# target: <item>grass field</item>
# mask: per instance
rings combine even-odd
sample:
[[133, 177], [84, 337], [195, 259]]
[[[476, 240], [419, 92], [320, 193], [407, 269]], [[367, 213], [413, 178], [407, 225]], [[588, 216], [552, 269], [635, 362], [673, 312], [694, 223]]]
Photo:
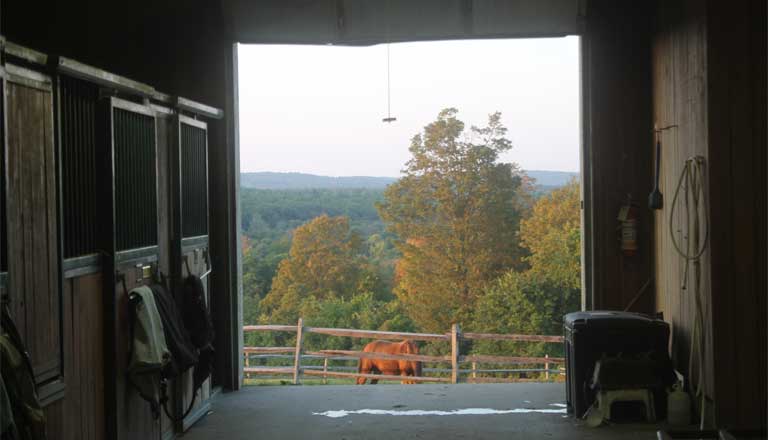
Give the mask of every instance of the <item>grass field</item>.
[[[288, 378], [284, 379], [269, 379], [247, 378], [243, 381], [245, 386], [288, 386], [293, 385], [292, 379]], [[347, 379], [329, 378], [325, 384], [322, 379], [301, 379], [301, 385], [307, 385], [311, 386], [320, 385], [351, 385], [356, 383], [353, 379]], [[381, 381], [378, 383], [388, 383], [399, 384], [399, 381]]]
[[[243, 381], [245, 386], [288, 386], [293, 385], [292, 378], [287, 377], [283, 379], [267, 378], [255, 378], [247, 378]], [[352, 379], [328, 378], [325, 384], [321, 378], [303, 378], [301, 381], [301, 385], [315, 386], [316, 385], [351, 385], [356, 382]], [[550, 380], [540, 379], [540, 382], [565, 382], [565, 375], [553, 375]], [[379, 383], [387, 384], [386, 383], [400, 384], [400, 381], [380, 381]], [[435, 385], [435, 383], [424, 383], [424, 385]]]

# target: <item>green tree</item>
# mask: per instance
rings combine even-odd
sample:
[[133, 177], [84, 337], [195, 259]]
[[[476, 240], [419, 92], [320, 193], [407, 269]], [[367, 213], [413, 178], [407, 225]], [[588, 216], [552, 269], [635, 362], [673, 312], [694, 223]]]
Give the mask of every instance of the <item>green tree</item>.
[[[509, 271], [489, 286], [477, 304], [472, 323], [472, 331], [508, 334], [553, 335], [562, 335], [563, 315], [578, 309], [580, 300], [578, 289], [565, 288], [552, 280], [532, 271], [519, 272]], [[490, 354], [541, 356], [547, 354], [559, 357], [562, 353], [562, 344], [555, 344], [524, 342], [492, 341], [476, 341], [472, 349], [477, 353]]]
[[358, 292], [375, 292], [379, 290], [379, 279], [368, 269], [363, 253], [364, 247], [359, 235], [350, 229], [348, 218], [322, 215], [299, 227], [294, 232], [288, 258], [281, 261], [270, 291], [260, 303], [262, 314], [266, 314], [270, 322], [290, 322], [298, 318], [301, 305], [304, 300], [311, 297], [317, 301], [335, 297], [348, 299]]
[[444, 331], [452, 321], [468, 321], [477, 297], [488, 283], [510, 268], [519, 266], [522, 253], [516, 236], [525, 202], [521, 194], [521, 173], [515, 164], [499, 162], [499, 155], [512, 147], [498, 113], [490, 114], [487, 126], [482, 128], [472, 127], [467, 134], [463, 122], [456, 118], [457, 110], [450, 108], [440, 112], [437, 119], [412, 138], [410, 149], [412, 156], [403, 171], [404, 176], [385, 190], [385, 200], [377, 205], [381, 217], [390, 230], [400, 238], [397, 245], [402, 254], [396, 270], [397, 285], [396, 293], [416, 323], [426, 331]]
[[[536, 201], [530, 217], [522, 221], [520, 229], [521, 242], [531, 252], [525, 259], [531, 267], [523, 272], [510, 270], [489, 287], [478, 302], [472, 322], [472, 329], [479, 332], [554, 335], [562, 334], [563, 314], [578, 310], [580, 301], [580, 202], [578, 181], [572, 181], [567, 185], [554, 191]], [[474, 350], [481, 353], [514, 354], [540, 356], [544, 354], [561, 355], [559, 345], [537, 343], [490, 342], [484, 341], [475, 344]]]
[[572, 180], [569, 184], [554, 190], [549, 194], [540, 198], [535, 204], [530, 217], [522, 221], [520, 231], [521, 244], [531, 252], [525, 259], [530, 265], [532, 271], [538, 274], [539, 278], [545, 278], [564, 288], [577, 289], [581, 288], [580, 279], [580, 194], [578, 181]]

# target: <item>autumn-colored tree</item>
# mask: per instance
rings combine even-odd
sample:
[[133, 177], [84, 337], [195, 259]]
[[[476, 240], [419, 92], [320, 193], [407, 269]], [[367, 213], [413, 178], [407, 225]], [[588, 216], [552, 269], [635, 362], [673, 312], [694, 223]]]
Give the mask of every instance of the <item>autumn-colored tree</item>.
[[425, 127], [423, 132], [414, 136], [410, 144], [411, 159], [407, 162], [403, 177], [386, 189], [384, 202], [377, 205], [380, 215], [390, 230], [400, 238], [397, 245], [403, 255], [396, 268], [397, 286], [395, 292], [416, 323], [425, 331], [445, 331], [450, 323], [467, 320], [478, 296], [486, 285], [505, 271], [520, 264], [521, 253], [517, 233], [525, 201], [521, 194], [521, 173], [515, 164], [499, 162], [499, 155], [512, 147], [498, 113], [490, 114], [487, 126], [482, 128], [472, 127], [467, 133], [463, 122], [457, 119], [457, 109], [449, 108], [440, 112], [436, 120]]
[[530, 251], [530, 255], [525, 258], [532, 270], [541, 278], [545, 278], [562, 287], [580, 290], [580, 194], [578, 181], [574, 180], [564, 186], [554, 190], [549, 194], [540, 198], [533, 207], [532, 215], [521, 223], [520, 232], [521, 244]]
[[366, 268], [366, 263], [362, 254], [364, 248], [363, 243], [357, 234], [350, 230], [348, 217], [332, 217], [322, 215], [299, 227], [294, 231], [288, 258], [281, 261], [270, 291], [260, 304], [262, 315], [266, 314], [272, 322], [290, 322], [296, 319], [303, 300], [310, 297], [320, 301], [326, 298], [350, 298], [356, 293], [377, 291], [378, 278]]

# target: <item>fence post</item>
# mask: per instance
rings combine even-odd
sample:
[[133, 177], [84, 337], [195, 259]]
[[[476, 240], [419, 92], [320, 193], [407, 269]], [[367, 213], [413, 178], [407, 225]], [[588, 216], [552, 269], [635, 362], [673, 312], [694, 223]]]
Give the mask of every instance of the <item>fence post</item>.
[[323, 370], [324, 374], [323, 379], [323, 383], [327, 385], [327, 373], [328, 363], [328, 359], [326, 356], [324, 359], [323, 366]]
[[472, 377], [473, 379], [477, 377], [476, 368], [477, 370], [477, 362], [473, 361], [471, 365], [472, 371]]
[[460, 329], [458, 324], [454, 323], [451, 329], [451, 370], [452, 368], [451, 377], [451, 382], [454, 384], [458, 383], [459, 377], [459, 347]]
[[[550, 365], [548, 361], [546, 362], [545, 363], [545, 379], [548, 380], [549, 380], [549, 371]], [[545, 358], [549, 358], [548, 354], [545, 354]]]
[[301, 371], [301, 360], [303, 337], [303, 319], [299, 318], [297, 326], [296, 346], [294, 360], [294, 371], [293, 384], [300, 384], [299, 379]]

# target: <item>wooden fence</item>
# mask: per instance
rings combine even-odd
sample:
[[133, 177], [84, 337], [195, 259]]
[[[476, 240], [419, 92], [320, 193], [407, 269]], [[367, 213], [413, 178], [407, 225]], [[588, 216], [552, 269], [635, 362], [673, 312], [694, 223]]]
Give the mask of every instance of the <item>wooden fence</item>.
[[[563, 343], [563, 336], [468, 333], [462, 333], [458, 324], [453, 324], [450, 332], [445, 334], [415, 333], [312, 327], [304, 326], [301, 317], [296, 325], [248, 325], [243, 327], [243, 332], [296, 332], [296, 344], [292, 347], [244, 347], [245, 365], [244, 371], [245, 375], [292, 376], [294, 384], [299, 384], [302, 375], [320, 377], [325, 381], [330, 377], [353, 379], [361, 377], [372, 379], [400, 381], [404, 377], [373, 374], [360, 374], [352, 367], [341, 368], [329, 369], [329, 361], [346, 361], [364, 358], [419, 361], [427, 363], [450, 364], [450, 368], [424, 368], [422, 372], [450, 373], [450, 377], [428, 376], [409, 377], [406, 379], [418, 382], [429, 382], [456, 383], [463, 381], [474, 383], [485, 382], [517, 382], [521, 379], [514, 379], [477, 376], [484, 373], [523, 372], [543, 372], [548, 380], [550, 373], [563, 374], [564, 359], [557, 357], [524, 357], [512, 356], [460, 355], [460, 340], [488, 340]], [[393, 340], [432, 341], [441, 341], [450, 342], [451, 354], [446, 356], [439, 356], [416, 354], [389, 354], [344, 350], [325, 350], [304, 352], [303, 347], [304, 336], [310, 333], [342, 337]], [[284, 367], [262, 366], [250, 366], [250, 358], [293, 358], [293, 365]], [[543, 365], [544, 369], [479, 369], [478, 364], [511, 365]], [[323, 367], [302, 365], [302, 360], [323, 359]], [[460, 369], [461, 364], [471, 364], [471, 369]], [[461, 373], [469, 373], [468, 377], [460, 378]], [[551, 365], [560, 365], [559, 369], [551, 369]]]

